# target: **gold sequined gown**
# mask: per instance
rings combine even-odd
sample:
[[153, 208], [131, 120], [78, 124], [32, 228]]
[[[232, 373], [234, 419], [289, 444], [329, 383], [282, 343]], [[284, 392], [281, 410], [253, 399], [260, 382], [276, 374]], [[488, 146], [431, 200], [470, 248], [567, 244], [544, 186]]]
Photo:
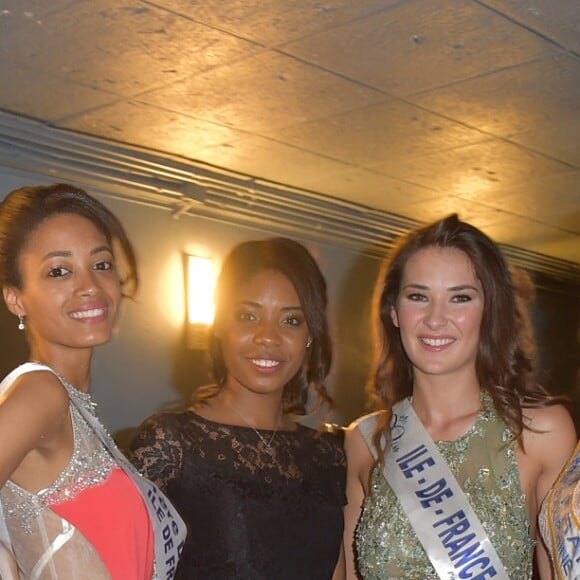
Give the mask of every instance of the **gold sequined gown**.
[[[521, 487], [515, 447], [509, 430], [494, 408], [490, 397], [486, 395], [483, 399], [482, 409], [475, 423], [468, 433], [453, 442], [435, 442], [467, 496], [512, 580], [532, 579], [532, 562], [534, 546], [527, 514], [525, 497]], [[434, 580], [439, 578], [431, 564], [394, 494], [378, 467], [372, 473], [371, 492], [365, 501], [362, 516], [356, 531], [356, 548], [361, 576], [365, 580], [403, 579], [408, 580]]]

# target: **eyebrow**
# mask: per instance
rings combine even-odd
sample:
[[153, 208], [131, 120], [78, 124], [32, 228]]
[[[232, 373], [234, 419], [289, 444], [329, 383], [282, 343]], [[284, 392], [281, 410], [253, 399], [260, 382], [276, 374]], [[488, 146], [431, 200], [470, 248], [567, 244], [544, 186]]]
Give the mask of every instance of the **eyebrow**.
[[[238, 302], [238, 304], [243, 305], [250, 306], [258, 308], [262, 308], [263, 304], [256, 302], [248, 300], [242, 300]], [[303, 311], [303, 310], [302, 306], [298, 305], [299, 306], [286, 306], [281, 308], [282, 311], [291, 311], [298, 310]]]
[[[53, 258], [57, 257], [63, 257], [65, 258], [72, 257], [72, 252], [68, 251], [60, 250], [56, 250], [58, 251], [53, 251], [48, 253], [43, 257], [43, 261]], [[104, 252], [107, 252], [113, 254], [112, 250], [109, 246], [103, 245], [105, 246], [99, 246], [91, 250], [90, 253], [91, 256]]]
[[473, 285], [469, 284], [465, 284], [463, 285], [453, 286], [449, 288], [448, 289], [448, 290], [453, 291], [472, 290], [479, 293], [480, 289], [479, 288]]
[[[446, 289], [453, 292], [467, 290], [472, 290], [479, 293], [480, 289], [473, 285], [469, 284], [461, 284], [463, 285], [452, 286]], [[403, 289], [412, 288], [424, 290], [429, 290], [429, 287], [425, 285], [415, 283], [411, 283], [404, 286], [403, 285]]]

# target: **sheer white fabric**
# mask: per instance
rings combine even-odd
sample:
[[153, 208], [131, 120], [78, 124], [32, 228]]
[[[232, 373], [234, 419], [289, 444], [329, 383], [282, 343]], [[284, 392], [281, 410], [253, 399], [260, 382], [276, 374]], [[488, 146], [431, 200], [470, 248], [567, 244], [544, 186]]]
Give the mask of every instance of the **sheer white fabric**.
[[[50, 487], [36, 494], [30, 493], [10, 481], [0, 490], [0, 502], [22, 580], [109, 580], [111, 576], [97, 551], [80, 531], [50, 509], [53, 505], [74, 499], [84, 489], [101, 484], [110, 474], [116, 463], [71, 402], [70, 413], [74, 434], [74, 450], [69, 464]], [[0, 384], [0, 393], [7, 389], [20, 373], [12, 372]]]

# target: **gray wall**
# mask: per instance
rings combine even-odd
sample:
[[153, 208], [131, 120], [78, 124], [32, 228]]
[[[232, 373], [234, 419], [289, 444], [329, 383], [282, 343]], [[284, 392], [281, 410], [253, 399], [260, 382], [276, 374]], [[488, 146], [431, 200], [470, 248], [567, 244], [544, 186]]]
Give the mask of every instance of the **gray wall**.
[[[109, 344], [96, 350], [93, 368], [93, 391], [103, 422], [123, 441], [144, 418], [158, 410], [186, 405], [194, 389], [209, 381], [207, 362], [203, 353], [186, 350], [182, 317], [175, 317], [182, 310], [183, 284], [181, 262], [183, 253], [207, 253], [219, 261], [236, 244], [245, 240], [272, 236], [274, 228], [268, 232], [204, 218], [185, 215], [177, 221], [165, 210], [128, 201], [100, 197], [124, 223], [136, 247], [140, 264], [141, 286], [135, 301], [126, 301], [116, 338]], [[328, 384], [336, 402], [336, 409], [328, 419], [344, 424], [366, 411], [364, 387], [372, 357], [373, 333], [370, 322], [370, 304], [380, 261], [363, 252], [302, 240], [315, 255], [328, 282], [331, 307], [330, 314], [335, 346], [334, 364]], [[569, 395], [574, 401], [578, 422], [578, 359], [577, 336], [579, 317], [578, 288], [567, 284], [563, 285], [544, 276], [538, 279], [540, 286], [534, 320], [540, 346], [539, 353], [543, 381], [552, 391]], [[3, 304], [0, 308], [0, 372], [2, 376], [27, 356], [23, 337], [16, 329], [16, 320], [5, 311]], [[0, 167], [0, 200], [12, 189], [25, 185], [44, 184], [56, 181]]]
[[[175, 311], [182, 310], [183, 284], [181, 262], [183, 253], [205, 253], [220, 261], [234, 245], [244, 240], [268, 237], [273, 233], [186, 215], [176, 221], [168, 211], [134, 203], [99, 197], [122, 220], [136, 248], [139, 260], [141, 285], [135, 300], [125, 301], [117, 335], [111, 343], [96, 350], [93, 367], [93, 395], [99, 405], [99, 412], [106, 425], [114, 432], [130, 430], [150, 414], [162, 409], [185, 405], [196, 387], [208, 382], [208, 368], [204, 353], [186, 350], [182, 319], [175, 319]], [[328, 384], [336, 400], [336, 409], [328, 419], [344, 424], [362, 413], [365, 405], [364, 387], [372, 354], [372, 336], [369, 320], [369, 306], [374, 282], [379, 266], [378, 260], [353, 251], [302, 240], [316, 257], [328, 283], [332, 331], [335, 337], [335, 360]], [[0, 352], [0, 371], [2, 375], [26, 357], [24, 338], [16, 329], [16, 319], [8, 315], [3, 306], [0, 316], [2, 348]], [[0, 200], [12, 189], [25, 185], [46, 184], [50, 181], [0, 168]]]

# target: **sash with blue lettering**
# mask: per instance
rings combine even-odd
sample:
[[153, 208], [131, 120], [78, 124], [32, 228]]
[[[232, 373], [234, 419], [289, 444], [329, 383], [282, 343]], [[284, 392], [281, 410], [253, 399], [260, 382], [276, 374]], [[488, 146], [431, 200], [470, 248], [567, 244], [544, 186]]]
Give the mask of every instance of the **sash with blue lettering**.
[[[408, 398], [394, 405], [391, 426], [391, 444], [385, 460], [383, 474], [394, 492], [435, 570], [440, 578], [446, 580], [468, 579], [481, 580], [492, 578], [504, 580], [509, 577], [491, 542], [458, 482], [414, 411]], [[376, 460], [376, 451], [372, 440], [377, 422], [376, 413], [359, 419], [357, 426]]]

